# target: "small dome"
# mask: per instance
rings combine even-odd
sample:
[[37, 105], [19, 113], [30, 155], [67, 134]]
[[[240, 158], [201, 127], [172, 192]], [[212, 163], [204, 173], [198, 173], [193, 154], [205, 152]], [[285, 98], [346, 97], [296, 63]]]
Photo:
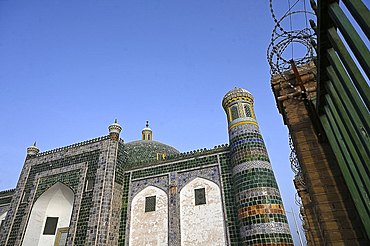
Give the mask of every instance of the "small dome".
[[146, 121], [146, 127], [141, 131], [152, 131], [149, 127], [149, 121]]
[[241, 98], [246, 99], [248, 98], [253, 104], [253, 97], [251, 93], [245, 89], [235, 87], [235, 88], [226, 93], [226, 94], [223, 98], [222, 102], [222, 106], [225, 108], [227, 104], [233, 100], [235, 100]]
[[144, 140], [139, 140], [137, 141], [130, 142], [125, 144], [125, 150], [127, 153], [127, 162], [130, 163], [136, 163], [140, 162], [149, 161], [149, 160], [154, 161], [159, 159], [161, 158], [158, 158], [163, 156], [158, 156], [158, 154], [166, 156], [177, 154], [181, 153], [176, 149], [170, 146], [156, 141]]
[[142, 131], [142, 140], [152, 140], [152, 131], [149, 127], [149, 123], [150, 122], [146, 121], [146, 126]]
[[117, 122], [117, 119], [115, 119], [115, 123], [111, 124], [108, 128], [110, 133], [113, 133], [114, 132], [119, 134], [121, 132], [122, 128]]
[[31, 146], [27, 148], [27, 155], [31, 155], [33, 156], [39, 153], [40, 150], [39, 149], [36, 145], [36, 141], [34, 144], [34, 145]]

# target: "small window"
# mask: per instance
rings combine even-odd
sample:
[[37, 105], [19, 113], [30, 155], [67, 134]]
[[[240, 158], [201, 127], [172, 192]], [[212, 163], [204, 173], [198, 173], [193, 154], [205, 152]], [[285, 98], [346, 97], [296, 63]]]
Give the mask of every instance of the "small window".
[[145, 197], [145, 212], [151, 212], [155, 211], [156, 207], [156, 196], [151, 196], [149, 197]]
[[157, 152], [157, 160], [161, 160], [165, 159], [165, 155], [166, 154], [162, 153]]
[[60, 218], [56, 217], [47, 217], [45, 224], [44, 231], [43, 230], [43, 235], [55, 235], [55, 232], [57, 227], [58, 219]]
[[205, 188], [201, 188], [193, 190], [195, 191], [195, 205], [201, 205], [206, 204]]
[[252, 114], [250, 106], [248, 104], [244, 104], [244, 106], [246, 117], [252, 117]]
[[231, 115], [232, 121], [238, 118], [239, 118], [238, 110], [237, 105], [235, 105], [230, 108], [231, 112]]
[[89, 191], [93, 189], [94, 182], [93, 182], [89, 180], [86, 181], [85, 192]]
[[68, 228], [58, 228], [57, 234], [56, 243], [55, 245], [58, 246], [66, 245], [68, 233], [68, 229], [70, 228], [66, 227]]

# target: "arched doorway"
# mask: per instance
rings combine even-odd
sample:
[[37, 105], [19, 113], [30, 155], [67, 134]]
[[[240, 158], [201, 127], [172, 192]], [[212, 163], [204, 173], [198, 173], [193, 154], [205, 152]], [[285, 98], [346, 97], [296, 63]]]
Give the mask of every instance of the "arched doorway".
[[200, 245], [225, 245], [225, 234], [224, 217], [222, 209], [221, 191], [218, 185], [212, 181], [201, 178], [196, 178], [183, 187], [180, 192], [180, 217], [181, 239], [181, 246]]
[[145, 246], [168, 245], [168, 198], [166, 193], [162, 190], [153, 186], [148, 186], [140, 192], [133, 198], [131, 206], [131, 215], [130, 232], [129, 245], [138, 246], [147, 245]]
[[74, 192], [68, 187], [58, 182], [42, 194], [36, 201], [33, 206], [23, 241], [22, 245], [29, 246], [39, 246], [54, 245], [57, 239], [59, 239], [59, 246], [65, 245], [66, 233], [70, 223], [74, 199]]

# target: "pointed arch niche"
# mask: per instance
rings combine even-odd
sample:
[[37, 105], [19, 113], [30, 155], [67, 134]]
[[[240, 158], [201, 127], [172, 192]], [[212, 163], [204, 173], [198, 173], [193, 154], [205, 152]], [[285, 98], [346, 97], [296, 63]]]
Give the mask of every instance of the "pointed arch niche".
[[131, 217], [130, 228], [129, 245], [135, 246], [148, 245], [146, 246], [159, 245], [168, 245], [168, 195], [162, 190], [153, 186], [148, 186], [136, 195], [133, 199], [131, 205]]
[[196, 178], [188, 183], [180, 192], [180, 210], [181, 244], [182, 246], [191, 245], [225, 245], [225, 234], [224, 217], [222, 209], [221, 192], [219, 186], [213, 182], [202, 178]]
[[[72, 211], [74, 199], [74, 194], [72, 190], [65, 185], [58, 182], [42, 194], [36, 201], [33, 206], [23, 241], [22, 245], [29, 246], [35, 246], [54, 245], [57, 234], [58, 228], [65, 228], [69, 227]], [[49, 230], [45, 227], [47, 223], [50, 223], [47, 227], [53, 228], [56, 224], [55, 232], [53, 233], [54, 230], [49, 228]], [[48, 219], [49, 222], [46, 221], [48, 217], [54, 219]]]

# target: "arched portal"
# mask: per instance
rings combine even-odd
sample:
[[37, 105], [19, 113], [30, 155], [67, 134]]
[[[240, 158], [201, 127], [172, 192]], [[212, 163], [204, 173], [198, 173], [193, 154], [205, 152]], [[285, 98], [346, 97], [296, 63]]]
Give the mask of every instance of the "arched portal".
[[3, 212], [5, 213], [0, 214], [0, 232], [2, 227], [2, 226], [5, 220], [5, 218], [7, 214], [7, 212]]
[[213, 182], [202, 178], [196, 178], [188, 183], [180, 192], [180, 216], [181, 238], [181, 246], [194, 245], [225, 245], [225, 234], [224, 217], [222, 209], [221, 194], [219, 186]]
[[[58, 182], [41, 195], [36, 201], [33, 206], [26, 230], [22, 245], [29, 246], [53, 246], [56, 240], [58, 229], [64, 228], [64, 230], [69, 227], [72, 211], [74, 199], [74, 194], [72, 190], [66, 186]], [[65, 234], [61, 237], [65, 238]]]
[[161, 245], [168, 245], [168, 198], [166, 193], [162, 190], [153, 186], [148, 186], [140, 192], [133, 198], [131, 206], [131, 216], [130, 229], [129, 246], [140, 246], [144, 245], [148, 246]]

